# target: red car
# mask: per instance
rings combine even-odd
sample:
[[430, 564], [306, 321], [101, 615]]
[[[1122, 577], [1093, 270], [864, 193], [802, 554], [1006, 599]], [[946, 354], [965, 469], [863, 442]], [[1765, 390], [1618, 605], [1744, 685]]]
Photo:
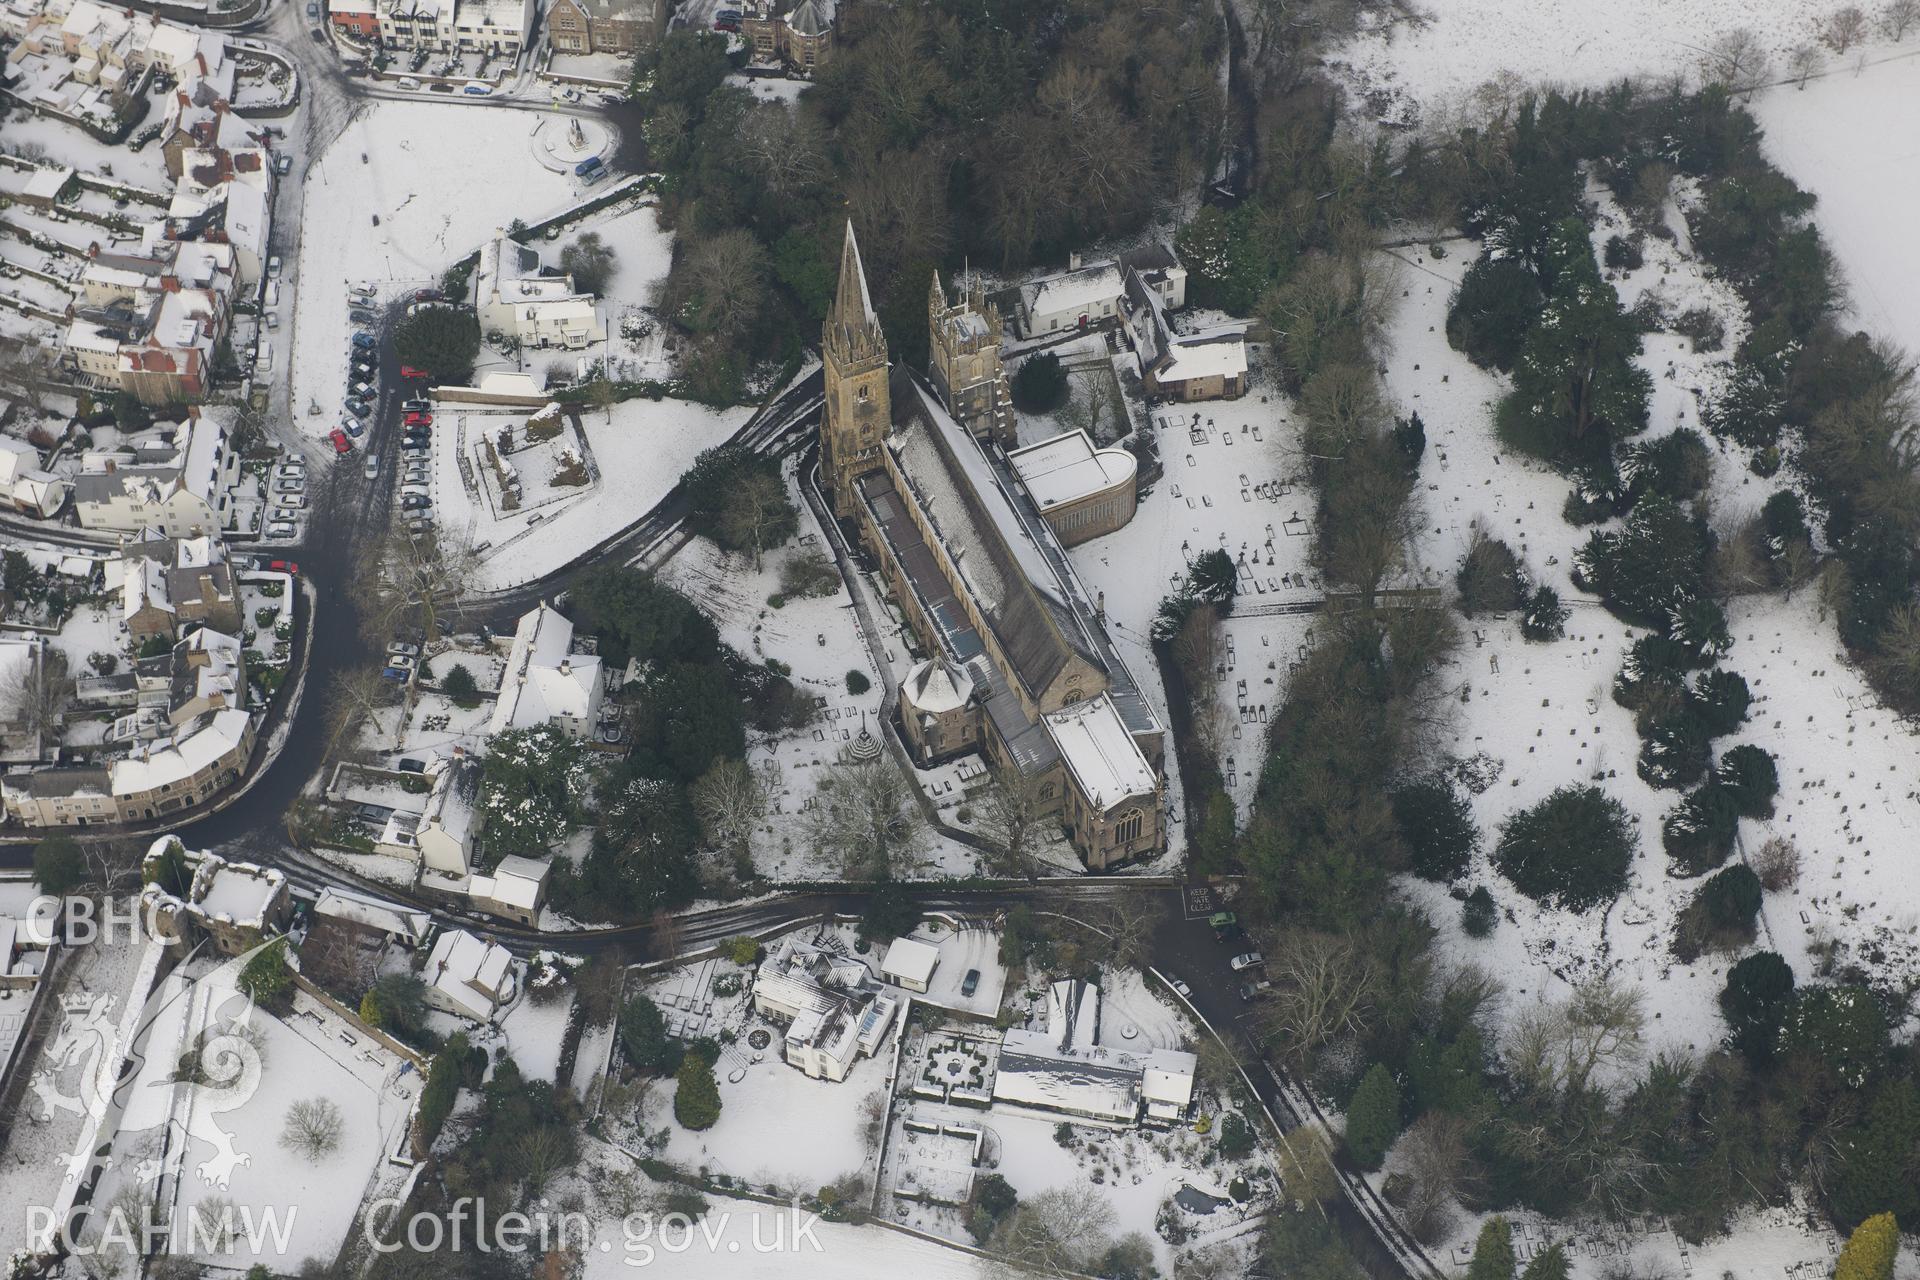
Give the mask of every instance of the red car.
[[281, 572], [297, 576], [299, 569], [298, 563], [286, 560], [274, 560], [268, 563], [268, 570], [272, 572]]
[[408, 366], [403, 365], [400, 370], [400, 376], [404, 379], [427, 380], [430, 376], [427, 372]]
[[405, 418], [405, 425], [409, 427], [431, 427], [433, 420], [432, 415], [428, 413], [415, 411], [407, 414]]
[[330, 433], [329, 438], [338, 455], [345, 455], [351, 452], [353, 448], [352, 441], [343, 430], [337, 428]]
[[443, 296], [439, 290], [430, 288], [417, 290], [414, 296], [416, 302], [441, 301]]

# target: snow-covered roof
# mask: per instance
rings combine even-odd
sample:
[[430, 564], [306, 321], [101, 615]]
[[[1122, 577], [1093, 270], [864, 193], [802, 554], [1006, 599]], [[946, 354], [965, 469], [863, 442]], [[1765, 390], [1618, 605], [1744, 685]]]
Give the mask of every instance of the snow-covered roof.
[[1212, 377], [1236, 377], [1245, 375], [1248, 367], [1243, 328], [1235, 326], [1203, 334], [1173, 337], [1165, 349], [1166, 362], [1155, 372], [1160, 382], [1181, 381]]
[[1156, 776], [1108, 695], [1104, 693], [1045, 716], [1047, 728], [1082, 791], [1098, 809], [1107, 809], [1130, 797], [1153, 794], [1156, 788]]
[[194, 903], [206, 916], [240, 925], [263, 926], [269, 910], [284, 888], [285, 878], [279, 870], [246, 863], [233, 863], [209, 854], [196, 873], [193, 888]]
[[572, 654], [573, 623], [544, 602], [520, 618], [508, 659], [507, 672], [489, 722], [489, 734], [543, 725], [558, 716], [582, 721], [591, 715], [600, 680], [600, 661], [597, 656]]
[[921, 662], [910, 670], [902, 683], [902, 695], [913, 709], [925, 713], [939, 714], [965, 706], [974, 691], [973, 681], [964, 671], [948, 662], [944, 656], [937, 655]]
[[928, 983], [939, 960], [939, 947], [924, 941], [908, 937], [894, 939], [889, 947], [881, 964], [881, 974], [904, 985], [923, 987]]
[[1030, 282], [1021, 288], [1022, 307], [1029, 318], [1066, 314], [1084, 314], [1103, 303], [1118, 300], [1123, 290], [1122, 270], [1117, 262], [1109, 260], [1049, 276]]
[[165, 566], [160, 562], [142, 557], [137, 557], [124, 565], [122, 579], [122, 612], [123, 622], [134, 617], [146, 608], [155, 608], [170, 613], [175, 611], [167, 591], [164, 574]]
[[1088, 1050], [1062, 1050], [1050, 1039], [1050, 1033], [1014, 1028], [1004, 1033], [992, 1094], [997, 1101], [1127, 1123], [1138, 1118], [1143, 1070], [1140, 1061], [1130, 1053], [1098, 1047]]
[[1051, 506], [1071, 502], [1098, 492], [1132, 482], [1138, 465], [1134, 455], [1122, 448], [1097, 449], [1085, 430], [1075, 430], [1009, 453], [1008, 460], [1036, 505], [1043, 510]]
[[329, 886], [323, 889], [313, 908], [315, 915], [335, 919], [395, 936], [410, 944], [417, 942], [423, 936], [431, 921], [428, 913], [382, 903], [349, 890], [337, 889]]
[[451, 929], [442, 932], [435, 941], [425, 972], [431, 986], [455, 1011], [483, 1022], [491, 1021], [499, 1005], [512, 999], [512, 957], [503, 947], [483, 940], [465, 930]]
[[1196, 1083], [1197, 1057], [1190, 1052], [1157, 1048], [1148, 1052], [1142, 1082], [1142, 1095], [1150, 1112], [1157, 1114], [1182, 1114], [1191, 1103]]
[[189, 724], [180, 734], [145, 745], [135, 755], [108, 763], [113, 794], [120, 796], [143, 793], [186, 780], [234, 752], [244, 743], [249, 719], [247, 712], [237, 708], [226, 708], [202, 716]]
[[509, 855], [501, 859], [492, 874], [491, 892], [483, 895], [506, 905], [529, 911], [536, 907], [550, 869], [550, 864], [518, 855]]

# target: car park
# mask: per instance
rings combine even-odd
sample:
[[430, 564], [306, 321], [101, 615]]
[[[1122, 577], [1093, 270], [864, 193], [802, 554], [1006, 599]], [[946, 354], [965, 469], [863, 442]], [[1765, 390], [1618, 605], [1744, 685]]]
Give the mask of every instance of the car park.
[[1238, 972], [1257, 967], [1264, 963], [1263, 957], [1258, 951], [1250, 951], [1235, 956], [1229, 961], [1230, 967], [1233, 971]]
[[344, 456], [352, 451], [353, 447], [351, 439], [342, 431], [336, 428], [330, 435], [329, 439], [338, 455]]

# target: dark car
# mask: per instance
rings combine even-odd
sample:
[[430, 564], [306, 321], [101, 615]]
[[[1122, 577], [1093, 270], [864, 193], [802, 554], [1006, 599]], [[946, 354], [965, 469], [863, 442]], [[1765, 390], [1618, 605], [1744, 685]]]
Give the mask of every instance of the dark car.
[[431, 506], [430, 500], [426, 496], [418, 494], [407, 494], [402, 497], [401, 504], [402, 509], [408, 511], [424, 510]]
[[962, 997], [971, 997], [977, 991], [981, 977], [981, 972], [977, 969], [969, 969], [964, 977], [960, 990]]
[[422, 302], [442, 300], [443, 296], [439, 289], [429, 288], [424, 288], [416, 291], [414, 296], [416, 301]]
[[397, 764], [398, 771], [408, 773], [421, 774], [425, 773], [425, 763], [418, 759], [408, 757], [400, 759]]
[[362, 331], [353, 334], [351, 340], [354, 346], [364, 349], [372, 349], [376, 344], [376, 339], [372, 334]]
[[372, 324], [375, 318], [371, 312], [363, 309], [355, 309], [349, 312], [349, 319], [358, 324]]

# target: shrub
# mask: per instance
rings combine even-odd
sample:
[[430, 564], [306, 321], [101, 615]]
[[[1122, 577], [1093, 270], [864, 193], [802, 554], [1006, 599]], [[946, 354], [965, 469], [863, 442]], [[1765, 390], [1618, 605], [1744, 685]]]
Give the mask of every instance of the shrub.
[[292, 972], [286, 960], [286, 939], [276, 939], [255, 951], [242, 968], [236, 982], [237, 987], [258, 1005], [271, 1011], [281, 1012], [290, 1007], [294, 983]]
[[761, 956], [761, 944], [751, 936], [739, 935], [728, 939], [721, 945], [721, 949], [730, 961], [743, 967], [755, 964]]
[[722, 1104], [710, 1062], [704, 1055], [690, 1052], [683, 1059], [675, 1075], [677, 1085], [674, 1102], [675, 1120], [684, 1128], [695, 1131], [711, 1128], [719, 1120]]
[[1724, 321], [1715, 313], [1703, 307], [1694, 307], [1683, 312], [1671, 323], [1673, 332], [1689, 339], [1694, 352], [1704, 354], [1720, 351], [1724, 346], [1726, 334]]
[[1518, 607], [1524, 601], [1526, 584], [1518, 558], [1504, 542], [1488, 536], [1483, 532], [1476, 532], [1456, 576], [1460, 610], [1469, 618], [1480, 612], [1504, 612]]
[[1779, 1045], [1783, 1051], [1808, 1053], [1829, 1067], [1848, 1087], [1859, 1088], [1883, 1066], [1890, 1045], [1886, 1018], [1870, 990], [1860, 985], [1808, 987], [1798, 991], [1782, 1022]]
[[1796, 847], [1791, 841], [1781, 837], [1772, 837], [1767, 840], [1751, 861], [1765, 890], [1773, 892], [1793, 887], [1797, 883], [1800, 872], [1800, 856]]
[[638, 1069], [665, 1075], [677, 1071], [683, 1061], [684, 1045], [668, 1034], [664, 1018], [656, 1003], [643, 994], [636, 994], [626, 1002], [621, 1012], [619, 1034], [621, 1045], [629, 1061]]
[[1595, 591], [1613, 608], [1631, 618], [1665, 621], [1673, 607], [1703, 595], [1709, 534], [1703, 522], [1663, 495], [1652, 494], [1637, 503], [1621, 532], [1596, 532], [1576, 555], [1576, 582]]
[[1733, 671], [1714, 669], [1700, 674], [1689, 693], [1689, 704], [1702, 732], [1709, 736], [1720, 736], [1732, 732], [1746, 721], [1751, 702], [1751, 694], [1745, 678]]
[[1699, 875], [1723, 865], [1731, 853], [1737, 825], [1737, 812], [1734, 801], [1723, 787], [1708, 782], [1684, 797], [1667, 816], [1662, 825], [1663, 847], [1673, 864], [1672, 873], [1683, 876]]
[[1549, 642], [1563, 638], [1569, 611], [1553, 588], [1543, 585], [1538, 587], [1528, 599], [1521, 621], [1521, 632], [1526, 641]]
[[1760, 818], [1772, 816], [1773, 800], [1778, 791], [1777, 767], [1773, 756], [1762, 748], [1749, 744], [1741, 744], [1730, 749], [1723, 755], [1715, 771], [1715, 777], [1741, 816]]
[[1256, 1144], [1254, 1130], [1237, 1112], [1228, 1111], [1222, 1118], [1218, 1140], [1220, 1154], [1229, 1159], [1240, 1159], [1251, 1153]]
[[1011, 378], [1011, 391], [1015, 408], [1024, 413], [1045, 414], [1056, 410], [1066, 401], [1069, 391], [1069, 379], [1060, 357], [1054, 352], [1043, 352], [1027, 358]]
[[1546, 302], [1537, 278], [1517, 254], [1496, 258], [1483, 254], [1465, 273], [1450, 302], [1446, 328], [1449, 343], [1479, 366], [1511, 371], [1530, 330]]
[[1498, 922], [1497, 904], [1485, 886], [1477, 886], [1467, 897], [1462, 906], [1462, 927], [1469, 936], [1475, 938], [1485, 938], [1492, 933]]
[[1898, 1228], [1894, 1214], [1884, 1212], [1863, 1221], [1853, 1230], [1836, 1263], [1833, 1280], [1892, 1280], [1896, 1258], [1900, 1247]]
[[1438, 775], [1405, 784], [1394, 793], [1392, 804], [1395, 821], [1409, 850], [1410, 868], [1417, 876], [1436, 882], [1446, 882], [1464, 874], [1479, 840], [1469, 802], [1446, 777]]
[[1496, 1217], [1489, 1220], [1480, 1231], [1465, 1280], [1513, 1280], [1517, 1263], [1512, 1243], [1510, 1226], [1504, 1218]]
[[1632, 495], [1658, 494], [1676, 501], [1691, 498], [1704, 490], [1711, 476], [1712, 456], [1703, 437], [1694, 430], [1681, 428], [1654, 440], [1632, 443], [1621, 449], [1620, 476]]
[[1667, 611], [1666, 620], [1667, 630], [1672, 639], [1681, 646], [1696, 666], [1709, 665], [1725, 655], [1732, 644], [1724, 612], [1716, 601], [1703, 598], [1682, 598]]
[[1524, 893], [1536, 900], [1577, 910], [1612, 900], [1624, 889], [1636, 842], [1623, 805], [1592, 786], [1562, 787], [1531, 808], [1516, 813], [1505, 822], [1494, 856], [1495, 865]]
[[1699, 721], [1691, 715], [1681, 712], [1664, 716], [1651, 725], [1642, 744], [1636, 770], [1642, 780], [1655, 788], [1676, 788], [1686, 786], [1698, 780], [1705, 771], [1709, 758], [1709, 740]]
[[87, 882], [88, 875], [83, 854], [77, 842], [70, 836], [54, 835], [35, 846], [33, 857], [33, 879], [43, 894], [53, 897], [65, 896]]
[[1772, 1059], [1781, 1025], [1794, 994], [1795, 980], [1789, 964], [1775, 952], [1763, 951], [1744, 957], [1731, 968], [1718, 1002], [1729, 1027], [1728, 1045], [1756, 1066]]
[[1691, 962], [1703, 952], [1732, 950], [1751, 942], [1755, 934], [1754, 919], [1761, 904], [1763, 893], [1758, 877], [1745, 864], [1735, 864], [1718, 872], [1703, 883], [1678, 919], [1673, 947], [1675, 955], [1684, 962]]
[[478, 694], [477, 682], [471, 670], [463, 663], [453, 662], [441, 680], [441, 690], [458, 704], [464, 706], [472, 705]]
[[871, 688], [871, 682], [865, 673], [856, 669], [850, 669], [845, 676], [845, 683], [849, 693], [856, 696], [866, 693]]
[[1383, 1064], [1377, 1063], [1371, 1067], [1358, 1086], [1348, 1107], [1346, 1133], [1347, 1149], [1357, 1164], [1365, 1170], [1377, 1170], [1400, 1130], [1400, 1090], [1391, 1072]]

